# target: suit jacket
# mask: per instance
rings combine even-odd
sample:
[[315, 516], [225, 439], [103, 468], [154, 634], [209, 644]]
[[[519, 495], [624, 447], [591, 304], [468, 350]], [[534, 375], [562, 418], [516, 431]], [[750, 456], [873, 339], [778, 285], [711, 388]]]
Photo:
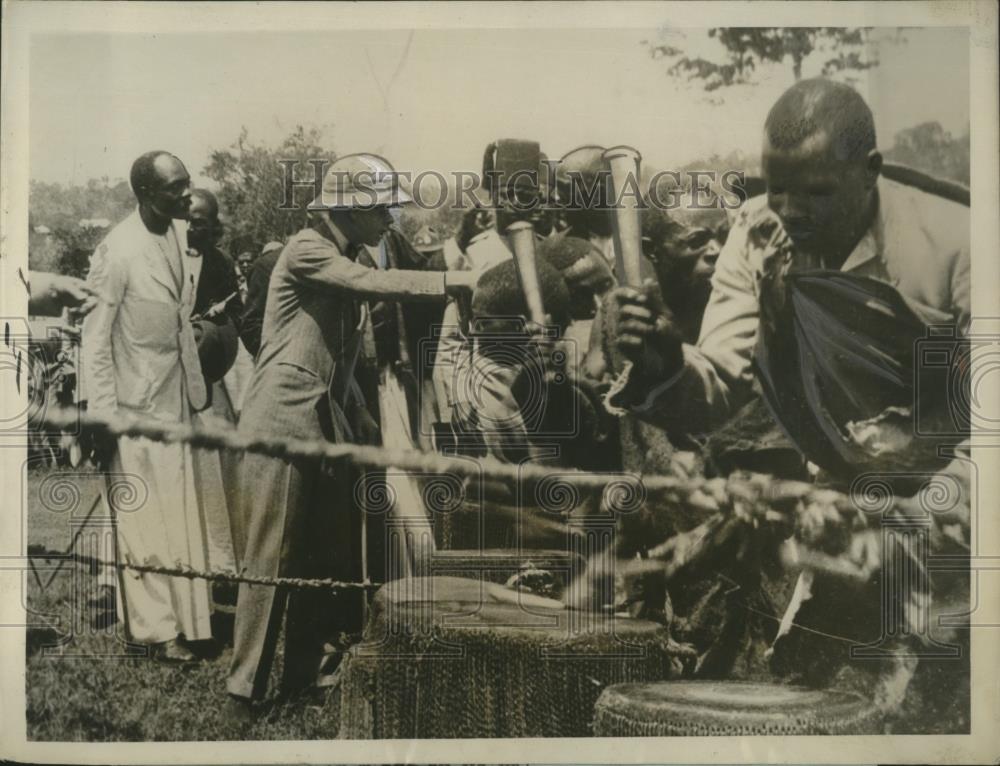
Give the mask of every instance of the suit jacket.
[[[204, 385], [190, 320], [203, 260], [188, 254], [185, 223], [173, 220], [166, 236], [158, 237], [147, 230], [137, 209], [110, 232], [91, 257], [88, 282], [107, 298], [85, 317], [82, 329], [82, 390], [90, 411], [109, 412], [122, 408], [169, 420], [186, 420], [189, 404], [197, 410], [204, 406]], [[176, 275], [164, 247], [178, 247], [181, 273]]]
[[359, 302], [366, 300], [404, 300], [443, 301], [446, 295], [443, 272], [381, 271], [356, 262], [357, 251], [334, 229], [335, 242], [312, 229], [306, 229], [293, 236], [279, 256], [270, 280], [262, 329], [262, 343], [244, 401], [239, 429], [257, 433], [274, 433], [305, 438], [326, 438], [334, 441], [352, 438], [343, 413], [350, 392], [357, 393], [353, 367], [361, 346], [366, 315]]
[[[444, 303], [401, 304], [382, 302], [372, 306], [371, 320], [373, 325], [377, 365], [402, 361], [412, 374], [421, 377], [431, 369], [436, 343], [434, 329], [441, 326], [444, 310]], [[424, 272], [445, 270], [443, 261], [436, 263], [427, 255], [416, 251], [399, 229], [392, 228], [383, 239], [380, 248], [366, 248], [367, 252], [361, 254], [359, 261], [373, 266], [381, 258], [389, 269], [415, 270]]]

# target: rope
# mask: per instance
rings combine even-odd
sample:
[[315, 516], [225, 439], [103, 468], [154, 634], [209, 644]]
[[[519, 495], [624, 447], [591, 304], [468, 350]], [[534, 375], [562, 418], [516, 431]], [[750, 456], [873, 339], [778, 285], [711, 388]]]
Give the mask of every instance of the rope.
[[[162, 443], [190, 444], [194, 448], [222, 449], [260, 454], [280, 459], [347, 461], [359, 466], [398, 470], [421, 474], [442, 474], [538, 483], [555, 480], [562, 486], [568, 485], [585, 491], [600, 491], [607, 487], [625, 490], [629, 486], [649, 492], [673, 493], [692, 506], [714, 511], [733, 500], [772, 503], [798, 500], [818, 491], [811, 483], [778, 479], [766, 474], [745, 473], [723, 478], [624, 475], [620, 473], [599, 474], [564, 468], [557, 469], [536, 464], [513, 465], [494, 458], [457, 457], [405, 449], [249, 434], [238, 429], [206, 425], [193, 426], [123, 413], [111, 414], [83, 413], [74, 408], [51, 408], [32, 422], [32, 429], [49, 428], [71, 432], [96, 431], [115, 437], [143, 438]], [[830, 490], [823, 490], [827, 500], [844, 507], [851, 507], [850, 497]], [[688, 468], [678, 463], [679, 470], [686, 473]]]
[[121, 570], [129, 569], [136, 572], [231, 583], [241, 583], [302, 589], [308, 588], [338, 590], [376, 590], [381, 586], [367, 581], [358, 583], [337, 581], [332, 579], [317, 579], [286, 577], [269, 577], [252, 575], [230, 571], [205, 571], [181, 564], [170, 566], [124, 562], [112, 562], [99, 558], [77, 553], [69, 553], [46, 550], [29, 550], [28, 559], [37, 559], [71, 561], [93, 567], [111, 567]]
[[[113, 437], [143, 438], [162, 443], [189, 444], [194, 448], [231, 450], [265, 455], [278, 459], [345, 460], [361, 466], [400, 470], [420, 474], [440, 474], [536, 483], [556, 505], [563, 506], [567, 499], [566, 488], [588, 491], [606, 490], [607, 505], [614, 511], [624, 512], [642, 509], [648, 492], [668, 492], [672, 500], [711, 514], [728, 509], [751, 524], [773, 515], [775, 506], [799, 503], [809, 498], [847, 510], [856, 507], [850, 497], [832, 490], [820, 490], [810, 483], [778, 479], [769, 475], [744, 472], [723, 478], [624, 475], [620, 473], [600, 474], [533, 464], [512, 465], [493, 458], [455, 457], [413, 450], [247, 434], [235, 429], [164, 421], [125, 413], [107, 414], [83, 413], [73, 408], [51, 408], [31, 424], [33, 428], [49, 428], [75, 432], [97, 431]], [[200, 570], [184, 565], [171, 566], [109, 562], [75, 554], [56, 553], [42, 557], [75, 560], [81, 563], [184, 578], [298, 588], [376, 589], [372, 582], [350, 583], [328, 580], [253, 576], [245, 573]], [[688, 468], [678, 461], [678, 468], [686, 473]]]

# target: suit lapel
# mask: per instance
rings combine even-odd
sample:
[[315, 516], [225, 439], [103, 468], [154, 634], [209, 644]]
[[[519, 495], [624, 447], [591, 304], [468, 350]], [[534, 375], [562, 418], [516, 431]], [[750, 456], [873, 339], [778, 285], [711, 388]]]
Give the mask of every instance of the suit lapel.
[[172, 224], [181, 255], [182, 273], [181, 277], [182, 293], [182, 302], [188, 305], [192, 311], [195, 303], [197, 289], [204, 260], [203, 256], [189, 256], [186, 235], [186, 224], [180, 221], [174, 220]]
[[135, 217], [136, 239], [141, 244], [140, 248], [151, 278], [165, 288], [175, 300], [179, 300], [180, 296], [177, 283], [166, 257], [158, 242], [157, 237], [147, 230], [137, 211]]

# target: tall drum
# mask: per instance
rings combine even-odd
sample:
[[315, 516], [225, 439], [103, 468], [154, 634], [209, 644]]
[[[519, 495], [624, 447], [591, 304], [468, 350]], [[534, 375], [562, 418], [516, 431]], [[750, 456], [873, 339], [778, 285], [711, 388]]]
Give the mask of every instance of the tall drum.
[[594, 732], [597, 736], [627, 737], [646, 736], [725, 736], [871, 734], [879, 733], [883, 713], [869, 701], [852, 692], [798, 687], [777, 684], [729, 681], [681, 681], [664, 683], [628, 683], [609, 687], [603, 691], [595, 707]]
[[377, 594], [363, 643], [353, 648], [345, 660], [341, 697], [340, 738], [428, 738], [589, 736], [594, 704], [602, 689], [614, 683], [662, 680], [671, 674], [671, 649], [665, 628], [652, 622], [567, 610], [560, 602], [510, 590], [496, 584], [449, 577], [405, 579], [388, 584]]

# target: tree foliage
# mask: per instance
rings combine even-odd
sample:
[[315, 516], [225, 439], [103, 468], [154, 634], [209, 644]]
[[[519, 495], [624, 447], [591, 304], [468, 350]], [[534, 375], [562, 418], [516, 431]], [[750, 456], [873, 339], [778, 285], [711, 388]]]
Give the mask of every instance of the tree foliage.
[[723, 49], [723, 61], [713, 61], [700, 56], [688, 56], [682, 47], [668, 42], [646, 42], [653, 58], [668, 60], [668, 74], [690, 80], [701, 80], [706, 91], [712, 91], [724, 87], [751, 82], [754, 73], [761, 64], [783, 64], [789, 62], [796, 80], [801, 79], [803, 63], [812, 55], [825, 56], [821, 71], [824, 76], [868, 69], [878, 64], [874, 49], [867, 41], [867, 28], [807, 27], [761, 27], [749, 28], [727, 27], [708, 29], [708, 36], [718, 41]]
[[[218, 184], [217, 194], [226, 220], [226, 237], [222, 245], [234, 254], [245, 251], [259, 253], [263, 245], [272, 240], [282, 240], [303, 227], [307, 221], [306, 205], [315, 197], [314, 179], [329, 163], [336, 159], [336, 154], [324, 141], [324, 133], [320, 128], [297, 126], [281, 143], [274, 147], [251, 141], [245, 127], [232, 147], [213, 151], [203, 173]], [[304, 185], [291, 186], [286, 182], [290, 177]]]
[[899, 131], [896, 135], [893, 147], [884, 153], [886, 159], [913, 167], [935, 176], [957, 181], [969, 185], [970, 181], [970, 134], [968, 130], [958, 138], [953, 137], [938, 121], [930, 121]]
[[82, 185], [64, 185], [31, 180], [29, 187], [29, 268], [81, 277], [86, 275], [91, 253], [112, 227], [125, 218], [137, 205], [128, 183], [122, 179], [113, 183], [106, 177], [101, 179], [92, 179]]

